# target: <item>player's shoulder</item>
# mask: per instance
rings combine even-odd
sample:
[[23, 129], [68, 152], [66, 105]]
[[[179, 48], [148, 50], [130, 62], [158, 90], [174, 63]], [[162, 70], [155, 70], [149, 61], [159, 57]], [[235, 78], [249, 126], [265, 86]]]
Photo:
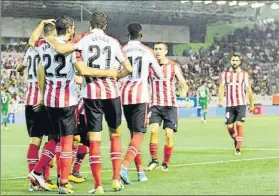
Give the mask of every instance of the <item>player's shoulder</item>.
[[179, 64], [173, 60], [169, 59], [168, 60], [168, 64], [175, 67], [180, 67], [180, 64]]
[[73, 44], [78, 42], [84, 38], [85, 38], [90, 35], [90, 32], [83, 32], [85, 33], [81, 33], [77, 35], [69, 41], [69, 43], [73, 43]]
[[154, 50], [151, 48], [142, 43], [138, 44], [141, 45], [139, 46], [143, 48], [142, 49], [148, 53], [148, 54], [156, 56], [155, 55]]
[[35, 45], [35, 47], [39, 47], [46, 43], [47, 42], [43, 39], [38, 39], [35, 43], [34, 47]]
[[116, 38], [109, 35], [105, 33], [104, 32], [105, 37], [107, 37], [111, 43], [117, 46], [120, 46], [121, 47], [120, 41]]

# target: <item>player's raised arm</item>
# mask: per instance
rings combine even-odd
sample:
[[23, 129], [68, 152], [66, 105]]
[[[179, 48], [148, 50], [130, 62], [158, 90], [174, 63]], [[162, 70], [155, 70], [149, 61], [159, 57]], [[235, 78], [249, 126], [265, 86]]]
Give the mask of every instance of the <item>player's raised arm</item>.
[[84, 76], [97, 77], [109, 77], [116, 78], [117, 74], [117, 70], [115, 69], [111, 69], [105, 70], [97, 69], [89, 67], [87, 67], [83, 61], [78, 61], [74, 63], [74, 65], [80, 74], [80, 75]]
[[219, 82], [218, 97], [219, 101], [218, 102], [218, 106], [221, 107], [223, 106], [224, 95], [225, 79], [225, 72], [223, 72], [220, 77]]
[[254, 95], [251, 85], [250, 77], [248, 73], [246, 71], [245, 76], [245, 85], [247, 89], [248, 93], [249, 103], [250, 101], [250, 109], [249, 107], [250, 112], [253, 112], [254, 110]]
[[75, 77], [75, 82], [79, 85], [81, 85], [83, 82], [83, 80], [81, 76], [77, 75]]
[[183, 97], [187, 97], [187, 95], [189, 88], [187, 84], [185, 79], [184, 79], [182, 71], [180, 65], [176, 64], [175, 67], [175, 74], [178, 79], [179, 83], [179, 85], [181, 88], [181, 92]]
[[55, 25], [55, 20], [53, 19], [50, 19], [46, 20], [42, 20], [36, 28], [35, 28], [30, 37], [29, 40], [28, 44], [33, 47], [35, 46], [35, 43], [39, 38], [44, 28], [44, 25], [47, 24], [51, 24]]

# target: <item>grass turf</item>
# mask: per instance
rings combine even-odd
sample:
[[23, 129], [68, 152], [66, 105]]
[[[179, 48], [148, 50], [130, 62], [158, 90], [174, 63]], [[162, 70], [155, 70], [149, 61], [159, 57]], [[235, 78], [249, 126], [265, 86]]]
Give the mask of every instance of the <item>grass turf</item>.
[[[113, 192], [111, 186], [111, 180], [112, 176], [109, 152], [109, 142], [107, 129], [103, 130], [102, 151], [103, 168], [102, 179], [106, 194], [125, 195], [123, 194], [132, 195], [168, 194], [173, 195], [197, 194], [210, 195], [208, 194], [221, 195], [229, 194], [236, 195], [279, 195], [279, 145], [278, 116], [264, 116], [260, 117], [248, 117], [244, 127], [245, 135], [242, 156], [237, 156], [233, 155], [233, 143], [226, 130], [222, 118], [209, 118], [207, 125], [201, 124], [200, 119], [179, 119], [179, 130], [175, 137], [175, 144], [174, 151], [169, 168], [169, 172], [154, 171], [147, 174], [149, 181], [141, 183], [136, 182], [137, 175], [134, 169], [131, 169], [130, 176], [134, 183], [133, 185], [125, 186], [125, 190], [118, 192]], [[25, 129], [25, 125], [9, 125], [9, 130], [3, 130], [1, 133], [1, 195], [57, 194], [57, 192], [28, 192], [27, 168], [26, 155], [29, 140]], [[92, 189], [93, 183], [87, 156], [81, 170], [83, 176], [87, 177], [87, 182], [80, 184], [75, 184], [74, 189], [76, 194], [87, 194], [88, 190]], [[122, 122], [122, 136], [123, 152], [126, 152], [129, 141], [129, 132], [126, 127], [126, 121]], [[147, 166], [149, 159], [148, 142], [149, 144], [149, 133], [145, 136], [145, 141], [142, 149], [143, 165]], [[162, 131], [160, 137], [159, 160], [162, 161], [163, 155], [164, 135]], [[51, 171], [54, 182], [56, 182], [56, 170], [54, 167]]]

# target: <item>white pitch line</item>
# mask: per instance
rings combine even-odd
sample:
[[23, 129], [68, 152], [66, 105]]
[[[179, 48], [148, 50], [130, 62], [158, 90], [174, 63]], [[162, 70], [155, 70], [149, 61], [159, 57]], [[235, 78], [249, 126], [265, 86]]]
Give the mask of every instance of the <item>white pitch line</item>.
[[[179, 147], [174, 147], [174, 149], [189, 151], [190, 150], [233, 150], [233, 148], [218, 148], [202, 147], [195, 147], [191, 148], [181, 147], [177, 146]], [[253, 151], [279, 151], [279, 148], [242, 148], [242, 150]], [[28, 145], [1, 145], [1, 147], [8, 147], [17, 148], [28, 147]], [[103, 149], [108, 149], [111, 147], [100, 147]]]
[[[179, 167], [188, 166], [203, 165], [207, 165], [216, 164], [225, 163], [242, 162], [249, 161], [262, 160], [279, 159], [279, 156], [275, 156], [277, 157], [268, 157], [256, 158], [238, 159], [229, 160], [213, 161], [204, 162], [190, 163], [181, 164], [169, 165], [169, 167]], [[24, 179], [26, 178], [27, 180], [27, 176], [25, 177], [15, 177], [5, 178], [1, 178], [1, 180], [11, 180]], [[113, 171], [110, 169], [106, 169], [108, 170], [102, 170], [102, 172], [109, 172]], [[79, 172], [85, 174], [91, 173], [91, 171], [89, 172]], [[135, 170], [135, 168], [131, 168], [131, 170]], [[53, 176], [57, 176], [55, 175], [50, 175]]]

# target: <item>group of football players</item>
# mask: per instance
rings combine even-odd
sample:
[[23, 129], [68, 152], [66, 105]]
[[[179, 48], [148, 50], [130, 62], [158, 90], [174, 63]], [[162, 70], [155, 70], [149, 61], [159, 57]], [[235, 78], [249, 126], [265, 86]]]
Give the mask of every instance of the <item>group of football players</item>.
[[[54, 157], [56, 154], [58, 194], [73, 194], [72, 186], [68, 181], [79, 182], [84, 182], [85, 178], [81, 177], [79, 173], [80, 166], [87, 152], [89, 153], [89, 161], [94, 182], [93, 189], [88, 193], [104, 194], [101, 177], [101, 167], [102, 163], [101, 150], [101, 142], [102, 120], [104, 116], [108, 126], [110, 138], [110, 152], [113, 172], [112, 189], [118, 191], [124, 188], [122, 181], [126, 184], [132, 184], [128, 174], [128, 170], [131, 162], [135, 162], [138, 174], [138, 181], [148, 181], [142, 165], [141, 154], [141, 149], [148, 122], [151, 136], [149, 145], [151, 161], [146, 170], [150, 171], [160, 167], [157, 154], [159, 129], [162, 122], [165, 133], [164, 159], [161, 164], [161, 171], [167, 171], [174, 144], [174, 134], [177, 130], [178, 124], [175, 85], [178, 80], [182, 96], [186, 97], [188, 88], [179, 65], [166, 57], [168, 50], [167, 44], [163, 42], [156, 43], [153, 50], [141, 43], [143, 35], [142, 26], [136, 22], [130, 23], [127, 28], [129, 41], [123, 48], [118, 41], [105, 33], [107, 26], [107, 17], [105, 13], [97, 11], [91, 14], [89, 32], [75, 36], [75, 24], [73, 19], [67, 16], [63, 16], [56, 19], [43, 20], [32, 33], [29, 41], [29, 45], [22, 62], [16, 69], [21, 73], [26, 67], [28, 71], [28, 86], [25, 113], [28, 133], [31, 139], [27, 155], [27, 160], [29, 168], [30, 191], [41, 189], [51, 190], [51, 185], [55, 186], [50, 182], [49, 168]], [[131, 138], [126, 154], [122, 157], [122, 148], [120, 127], [123, 110]], [[48, 135], [48, 139], [39, 157], [39, 149], [44, 135]], [[43, 39], [39, 39], [42, 33]]]

